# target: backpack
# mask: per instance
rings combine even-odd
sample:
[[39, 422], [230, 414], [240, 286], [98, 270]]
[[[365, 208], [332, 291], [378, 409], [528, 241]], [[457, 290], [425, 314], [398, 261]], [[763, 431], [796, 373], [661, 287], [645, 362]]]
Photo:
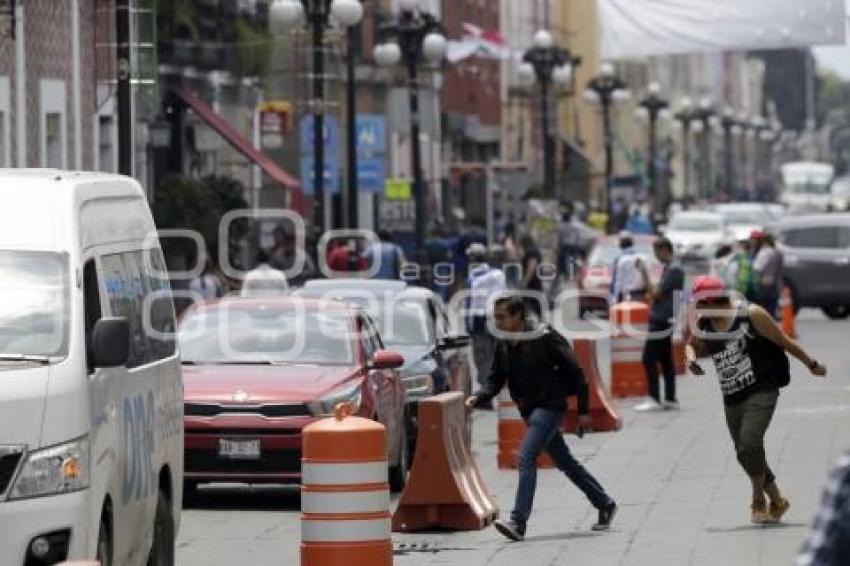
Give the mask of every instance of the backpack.
[[767, 365], [760, 375], [764, 382], [779, 389], [787, 387], [791, 382], [790, 362], [787, 354], [783, 348], [760, 334], [753, 324], [749, 322], [748, 337], [751, 356], [761, 364]]

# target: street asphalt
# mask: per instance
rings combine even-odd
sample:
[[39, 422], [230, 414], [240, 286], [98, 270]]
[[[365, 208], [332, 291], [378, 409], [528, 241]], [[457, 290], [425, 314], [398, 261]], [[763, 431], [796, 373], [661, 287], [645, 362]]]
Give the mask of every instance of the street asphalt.
[[[680, 411], [641, 415], [632, 410], [638, 399], [620, 400], [617, 404], [625, 422], [622, 431], [567, 438], [569, 446], [621, 505], [612, 530], [601, 534], [590, 531], [596, 512], [576, 489], [557, 470], [540, 471], [535, 508], [524, 543], [510, 543], [491, 528], [476, 532], [393, 535], [395, 566], [461, 565], [466, 566], [545, 566], [558, 564], [644, 566], [677, 565], [768, 566], [791, 564], [807, 532], [830, 467], [844, 451], [850, 450], [850, 321], [827, 321], [819, 312], [805, 311], [797, 322], [801, 342], [829, 367], [828, 379], [811, 378], [801, 365], [794, 363], [792, 385], [782, 392], [779, 408], [767, 438], [768, 459], [793, 507], [779, 526], [755, 526], [749, 522], [750, 484], [737, 464], [725, 424], [718, 387], [712, 371], [702, 378], [684, 377], [679, 380]], [[299, 560], [299, 496], [296, 488], [205, 487], [184, 512], [178, 543], [179, 566], [253, 566], [296, 565]], [[474, 449], [480, 472], [505, 517], [512, 506], [517, 473], [496, 470], [496, 414], [476, 413], [474, 420]], [[607, 375], [607, 346], [600, 344], [600, 366]]]

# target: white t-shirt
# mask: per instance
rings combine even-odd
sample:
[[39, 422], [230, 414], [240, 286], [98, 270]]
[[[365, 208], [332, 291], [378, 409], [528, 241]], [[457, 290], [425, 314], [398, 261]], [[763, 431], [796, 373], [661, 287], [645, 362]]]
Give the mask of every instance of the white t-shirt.
[[632, 250], [625, 250], [616, 261], [614, 267], [614, 282], [612, 293], [615, 298], [628, 293], [638, 292], [647, 290], [641, 272], [638, 268], [638, 263], [642, 261], [645, 266], [648, 263], [642, 255]]
[[469, 286], [471, 293], [469, 305], [469, 311], [472, 316], [486, 316], [488, 312], [489, 302], [493, 297], [506, 291], [506, 278], [503, 271], [486, 265], [481, 265], [473, 268], [469, 276]]
[[289, 286], [285, 275], [283, 272], [273, 268], [266, 264], [262, 264], [253, 270], [247, 273], [243, 283], [240, 295], [243, 297], [249, 296], [282, 294], [289, 290]]

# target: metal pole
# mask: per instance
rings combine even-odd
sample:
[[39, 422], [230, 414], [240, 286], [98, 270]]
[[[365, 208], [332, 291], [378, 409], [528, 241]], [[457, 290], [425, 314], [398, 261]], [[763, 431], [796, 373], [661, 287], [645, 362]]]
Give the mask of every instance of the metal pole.
[[690, 147], [690, 121], [686, 119], [682, 121], [683, 129], [683, 179], [684, 185], [683, 196], [686, 197], [690, 196], [691, 188], [691, 170]]
[[600, 96], [602, 104], [605, 152], [605, 190], [606, 208], [609, 218], [609, 226], [611, 226], [612, 200], [611, 192], [613, 187], [614, 167], [613, 134], [613, 129], [611, 119], [611, 105], [610, 94], [606, 93], [600, 93]]
[[733, 147], [732, 124], [730, 123], [725, 125], [725, 143], [726, 147], [725, 154], [725, 163], [727, 192], [728, 191], [731, 196], [735, 190], [735, 184], [733, 164]]
[[313, 17], [312, 25], [313, 59], [313, 83], [314, 97], [313, 101], [314, 129], [314, 191], [315, 229], [318, 236], [325, 231], [325, 196], [324, 185], [325, 181], [324, 174], [325, 164], [324, 145], [324, 56], [323, 52], [324, 26], [323, 18], [318, 14]]
[[650, 187], [650, 192], [649, 197], [651, 201], [660, 202], [658, 192], [657, 157], [657, 130], [658, 110], [655, 108], [650, 108], [649, 119], [649, 156], [648, 171]]
[[116, 0], [115, 9], [116, 14], [117, 72], [118, 160], [119, 174], [132, 176], [132, 150], [133, 142], [132, 119], [131, 55], [130, 36], [130, 0]]
[[420, 113], [417, 66], [417, 57], [409, 56], [407, 61], [409, 80], [409, 94], [411, 142], [411, 161], [413, 181], [413, 188], [415, 203], [415, 235], [417, 254], [421, 271], [421, 282], [427, 286], [429, 280], [428, 252], [425, 245], [426, 233], [426, 203], [425, 186], [423, 179], [422, 163], [420, 141]]
[[347, 216], [346, 228], [351, 229], [358, 229], [358, 165], [357, 124], [356, 88], [355, 35], [350, 28], [348, 34], [347, 86], [348, 138], [348, 190], [346, 194], [345, 205]]
[[557, 197], [554, 147], [550, 127], [550, 86], [548, 77], [540, 77], [541, 93], [541, 113], [544, 159], [544, 196], [550, 198]]

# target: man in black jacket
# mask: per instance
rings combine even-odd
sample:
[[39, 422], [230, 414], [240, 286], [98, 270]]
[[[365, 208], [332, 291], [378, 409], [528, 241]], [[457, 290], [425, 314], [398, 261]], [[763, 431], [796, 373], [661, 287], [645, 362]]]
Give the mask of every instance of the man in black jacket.
[[589, 427], [587, 384], [583, 372], [566, 340], [548, 326], [533, 327], [526, 322], [526, 306], [521, 296], [507, 295], [495, 301], [494, 320], [497, 329], [508, 336], [498, 342], [489, 378], [483, 387], [466, 401], [467, 407], [473, 408], [492, 400], [506, 384], [527, 426], [527, 430], [518, 454], [519, 481], [514, 508], [508, 521], [496, 521], [495, 526], [500, 533], [515, 541], [523, 540], [536, 489], [537, 460], [542, 451], [546, 450], [557, 467], [584, 493], [599, 512], [599, 519], [592, 530], [605, 530], [609, 528], [618, 506], [597, 481], [571, 454], [559, 430], [567, 407], [567, 396], [578, 395], [579, 425], [584, 428]]

